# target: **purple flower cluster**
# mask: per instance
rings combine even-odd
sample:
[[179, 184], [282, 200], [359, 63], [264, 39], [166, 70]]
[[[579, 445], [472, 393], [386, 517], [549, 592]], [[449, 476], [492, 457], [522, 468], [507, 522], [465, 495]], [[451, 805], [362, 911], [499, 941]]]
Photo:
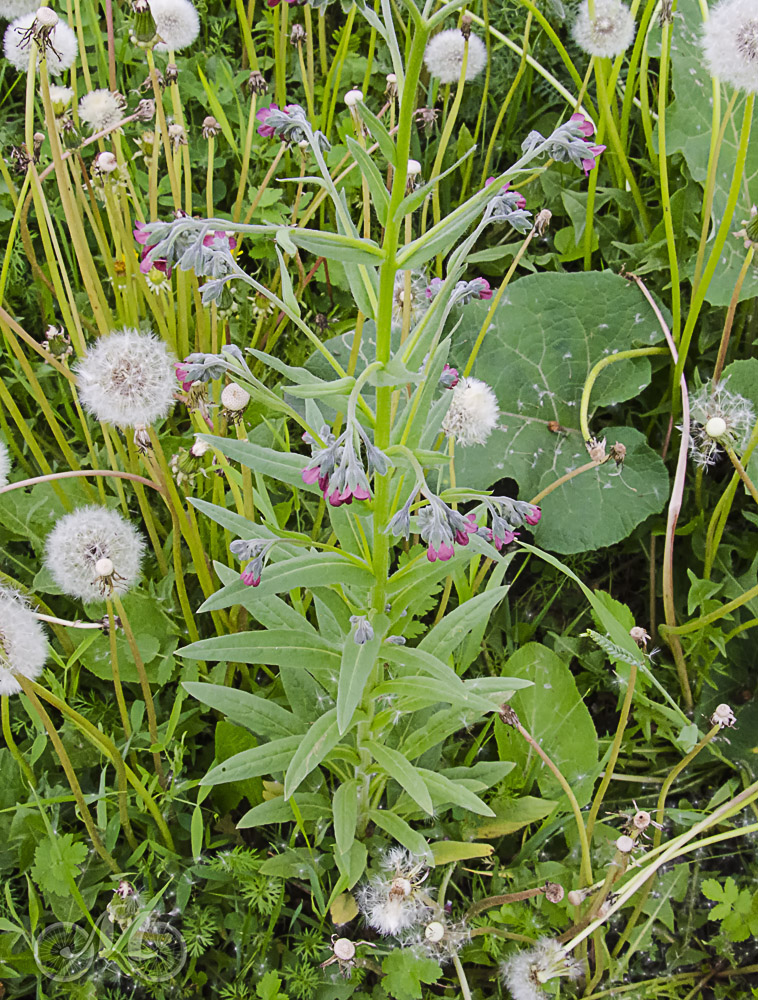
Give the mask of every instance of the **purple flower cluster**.
[[[349, 419], [345, 430], [338, 438], [326, 427], [321, 428], [321, 436], [325, 443], [324, 447], [317, 447], [310, 435], [304, 435], [304, 439], [312, 446], [312, 457], [301, 474], [304, 483], [311, 485], [317, 483], [325, 499], [333, 507], [351, 504], [353, 500], [367, 500], [371, 498], [369, 479], [373, 474], [385, 474], [389, 465], [386, 456], [375, 447], [359, 424]], [[364, 467], [360, 452], [361, 442], [366, 453], [366, 466]]]
[[240, 539], [233, 541], [230, 545], [230, 551], [242, 562], [248, 561], [240, 576], [241, 581], [247, 586], [257, 587], [260, 583], [263, 569], [267, 561], [271, 549], [276, 543], [277, 539], [260, 539], [244, 540]]
[[[474, 299], [489, 300], [494, 296], [488, 280], [480, 276], [469, 281], [458, 281], [451, 292], [451, 302], [456, 304], [465, 305]], [[431, 301], [439, 293], [444, 283], [442, 278], [433, 278], [426, 289], [426, 297]]]
[[533, 526], [540, 522], [542, 512], [538, 506], [522, 501], [514, 501], [506, 497], [491, 497], [484, 500], [489, 514], [491, 527], [478, 529], [478, 533], [494, 546], [499, 551], [504, 547], [512, 543], [520, 535], [516, 529], [524, 524]]
[[596, 167], [598, 158], [607, 146], [591, 143], [595, 130], [593, 123], [578, 111], [569, 120], [558, 127], [547, 140], [538, 131], [531, 131], [522, 144], [522, 150], [527, 153], [542, 144], [546, 144], [545, 152], [557, 162], [570, 162], [583, 170], [585, 174]]

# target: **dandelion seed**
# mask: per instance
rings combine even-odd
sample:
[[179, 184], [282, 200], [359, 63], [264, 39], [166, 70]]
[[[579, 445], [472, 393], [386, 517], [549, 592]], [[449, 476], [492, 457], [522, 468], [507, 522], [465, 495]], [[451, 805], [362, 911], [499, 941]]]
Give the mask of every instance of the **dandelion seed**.
[[[459, 29], [448, 29], [437, 34], [428, 43], [424, 57], [425, 64], [430, 74], [438, 78], [444, 84], [457, 83], [461, 74], [466, 40]], [[485, 43], [478, 36], [471, 34], [468, 39], [468, 52], [465, 78], [467, 82], [473, 81], [485, 68], [487, 61], [487, 52]]]
[[416, 858], [403, 848], [392, 848], [383, 858], [382, 867], [394, 873], [394, 877], [376, 875], [356, 891], [356, 898], [368, 924], [381, 934], [397, 936], [421, 923], [429, 911], [427, 904], [416, 891], [429, 873], [424, 861]]
[[36, 12], [39, 6], [38, 0], [3, 0], [0, 4], [0, 19], [7, 20], [12, 20], [24, 15]]
[[156, 51], [169, 51], [177, 52], [187, 48], [195, 41], [199, 34], [200, 28], [199, 16], [193, 4], [188, 0], [150, 0], [150, 11], [155, 21], [157, 33], [162, 41], [155, 46]]
[[[75, 33], [66, 23], [58, 19], [55, 23], [45, 29], [46, 37], [45, 52], [48, 70], [51, 75], [58, 76], [73, 65], [78, 53], [78, 45]], [[24, 72], [28, 70], [33, 33], [32, 29], [37, 20], [39, 11], [35, 10], [14, 19], [7, 27], [4, 37], [4, 55], [17, 70]], [[49, 10], [47, 7], [39, 10]]]
[[710, 73], [740, 90], [750, 93], [758, 93], [758, 12], [754, 0], [725, 0], [710, 10], [709, 18], [704, 26], [702, 43], [706, 62]]
[[4, 587], [0, 589], [0, 695], [10, 695], [18, 693], [22, 689], [13, 674], [19, 674], [34, 681], [41, 673], [47, 657], [47, 641], [43, 627], [29, 607], [23, 596], [11, 588]]
[[60, 518], [45, 542], [45, 564], [59, 589], [65, 594], [88, 603], [103, 600], [111, 590], [124, 595], [139, 579], [144, 548], [144, 542], [139, 532], [114, 510], [93, 505], [79, 508]]
[[81, 401], [87, 411], [93, 414], [97, 419], [124, 429], [151, 425], [168, 414], [171, 407], [176, 383], [172, 359], [164, 343], [152, 334], [143, 334], [128, 328], [98, 340], [76, 367]]
[[588, 1], [584, 0], [580, 8], [573, 27], [573, 37], [578, 46], [587, 54], [598, 57], [614, 57], [624, 52], [634, 41], [636, 30], [635, 20], [628, 7], [619, 0], [595, 0], [594, 9], [594, 16], [590, 16]]
[[493, 390], [481, 380], [471, 377], [463, 377], [452, 390], [452, 398], [450, 406], [442, 422], [442, 430], [449, 437], [453, 437], [457, 444], [465, 447], [474, 444], [484, 445], [497, 424], [500, 413], [497, 399]]
[[7, 447], [4, 443], [0, 442], [0, 488], [5, 486], [8, 482], [9, 474], [11, 470], [11, 464], [10, 455]]
[[123, 117], [123, 113], [127, 103], [122, 94], [101, 87], [84, 95], [79, 102], [79, 113], [80, 119], [89, 125], [92, 133], [111, 128], [119, 123]]

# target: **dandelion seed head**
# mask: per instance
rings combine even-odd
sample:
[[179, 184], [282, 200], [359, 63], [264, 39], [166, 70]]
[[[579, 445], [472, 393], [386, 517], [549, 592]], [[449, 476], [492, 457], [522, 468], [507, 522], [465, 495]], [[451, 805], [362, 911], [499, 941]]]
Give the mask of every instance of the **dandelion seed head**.
[[356, 894], [357, 902], [369, 926], [385, 936], [397, 936], [420, 924], [429, 912], [427, 906], [411, 889], [407, 894], [401, 891], [396, 883], [406, 880], [384, 878], [375, 876], [359, 889]]
[[79, 102], [79, 115], [82, 121], [89, 125], [92, 133], [98, 132], [113, 127], [121, 121], [126, 104], [126, 100], [120, 93], [103, 88], [99, 88], [84, 95]]
[[[29, 32], [37, 17], [37, 9], [13, 19], [6, 29], [4, 37], [4, 55], [17, 70], [23, 72], [28, 69], [30, 56], [31, 36]], [[58, 20], [50, 30], [49, 43], [46, 47], [47, 68], [51, 75], [58, 76], [73, 65], [78, 53], [78, 45], [75, 33], [65, 22]]]
[[152, 334], [144, 334], [128, 328], [99, 339], [92, 347], [76, 367], [81, 401], [85, 408], [99, 420], [124, 428], [148, 426], [167, 415], [172, 405], [175, 386], [174, 361], [163, 342]]
[[703, 28], [702, 42], [706, 63], [710, 73], [739, 90], [751, 93], [758, 93], [758, 11], [753, 0], [724, 0], [710, 10], [709, 17]]
[[[45, 552], [45, 564], [62, 593], [88, 603], [103, 600], [111, 588], [120, 595], [126, 593], [139, 579], [144, 548], [144, 542], [139, 532], [115, 510], [92, 505], [79, 508], [60, 518], [46, 539]], [[109, 587], [103, 587], [106, 580]]]
[[33, 681], [40, 676], [47, 657], [47, 641], [43, 627], [20, 594], [11, 588], [4, 587], [0, 589], [0, 695], [10, 695], [18, 693], [22, 689], [13, 674], [18, 673]]
[[755, 420], [752, 402], [728, 388], [729, 379], [725, 378], [715, 384], [708, 382], [690, 398], [690, 454], [695, 464], [707, 468], [715, 464], [722, 451], [722, 443], [727, 440], [739, 454], [745, 448]]
[[60, 85], [49, 85], [49, 94], [54, 113], [58, 116], [62, 115], [65, 110], [74, 96], [74, 92], [72, 88]]
[[590, 17], [588, 1], [584, 0], [579, 9], [572, 31], [573, 37], [578, 46], [587, 54], [598, 57], [615, 57], [624, 52], [634, 41], [636, 30], [635, 20], [626, 4], [618, 0], [595, 0], [594, 17]]
[[[393, 325], [399, 328], [402, 324], [405, 312], [406, 295], [409, 297], [409, 315], [410, 329], [415, 326], [427, 310], [430, 304], [427, 292], [428, 283], [422, 271], [402, 271], [397, 272], [394, 283], [392, 318]], [[406, 276], [410, 272], [409, 289], [406, 283]]]
[[482, 381], [472, 377], [463, 377], [451, 391], [452, 397], [450, 406], [442, 422], [442, 430], [449, 437], [453, 437], [458, 445], [465, 446], [476, 444], [484, 445], [497, 424], [500, 412], [496, 396], [492, 388]]
[[9, 451], [6, 445], [2, 442], [0, 442], [0, 488], [7, 484], [11, 468], [11, 461]]
[[581, 965], [567, 954], [556, 939], [544, 938], [537, 942], [534, 948], [517, 952], [500, 965], [500, 974], [502, 982], [510, 991], [514, 1000], [545, 1000], [546, 995], [541, 987], [551, 979], [560, 977], [576, 980], [581, 974]]
[[[424, 57], [425, 64], [430, 74], [436, 77], [444, 84], [458, 83], [462, 70], [465, 42], [463, 34], [457, 29], [449, 29], [440, 32], [431, 39], [427, 46]], [[477, 35], [471, 34], [468, 40], [468, 53], [465, 78], [467, 82], [473, 81], [485, 68], [487, 61], [487, 52], [485, 43]]]
[[5, 20], [12, 20], [24, 15], [36, 12], [39, 6], [38, 0], [0, 0], [0, 19]]
[[150, 0], [150, 10], [155, 21], [157, 33], [162, 41], [155, 46], [156, 51], [169, 51], [178, 52], [190, 46], [197, 39], [200, 29], [200, 20], [196, 9], [190, 0]]

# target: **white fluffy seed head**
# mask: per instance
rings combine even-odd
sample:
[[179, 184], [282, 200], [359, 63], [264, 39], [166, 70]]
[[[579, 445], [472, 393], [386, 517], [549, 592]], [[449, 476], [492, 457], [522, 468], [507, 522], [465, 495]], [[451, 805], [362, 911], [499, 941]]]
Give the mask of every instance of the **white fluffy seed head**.
[[169, 51], [178, 52], [190, 46], [198, 36], [200, 28], [200, 20], [196, 9], [190, 0], [150, 0], [150, 9], [156, 24], [156, 30], [162, 41], [155, 46], [157, 51]]
[[582, 50], [591, 56], [612, 58], [621, 54], [633, 43], [636, 31], [635, 20], [628, 7], [620, 0], [595, 0], [594, 9], [594, 17], [590, 17], [588, 2], [583, 0], [574, 23], [572, 34], [575, 41]]
[[63, 114], [72, 99], [74, 95], [73, 89], [69, 87], [58, 85], [50, 85], [49, 90], [50, 98], [54, 113], [58, 116]]
[[458, 445], [465, 446], [476, 444], [484, 445], [497, 424], [500, 413], [496, 395], [489, 385], [478, 379], [471, 377], [461, 378], [452, 390], [450, 406], [442, 422], [442, 430], [449, 437], [453, 437]]
[[428, 911], [422, 900], [412, 891], [407, 895], [399, 893], [395, 884], [402, 880], [375, 877], [357, 891], [356, 898], [368, 925], [383, 935], [397, 936], [419, 925], [423, 920]]
[[[75, 33], [65, 22], [58, 20], [49, 33], [49, 44], [46, 48], [47, 67], [50, 74], [55, 76], [59, 75], [72, 66], [78, 54], [78, 45]], [[34, 22], [37, 12], [34, 11], [15, 18], [8, 26], [4, 36], [4, 53], [9, 62], [19, 71], [26, 71], [29, 65], [31, 37], [28, 33]]]
[[101, 131], [112, 127], [122, 120], [126, 101], [120, 93], [103, 88], [92, 91], [84, 95], [79, 102], [79, 115], [82, 121], [89, 125], [92, 133]]
[[8, 482], [9, 474], [11, 470], [11, 464], [10, 455], [7, 446], [2, 442], [0, 442], [0, 487], [5, 486]]
[[758, 8], [753, 0], [724, 0], [710, 11], [709, 17], [704, 26], [702, 43], [706, 62], [710, 73], [736, 88], [749, 93], [758, 93]]
[[39, 6], [35, 14], [35, 20], [39, 28], [52, 28], [58, 23], [59, 19], [58, 14], [51, 8], [47, 6]]
[[106, 175], [115, 172], [118, 168], [118, 161], [115, 155], [109, 151], [104, 151], [97, 154], [94, 163], [95, 172], [101, 175]]
[[243, 411], [250, 401], [250, 395], [244, 388], [236, 383], [228, 383], [221, 392], [221, 404], [227, 410], [235, 413]]
[[739, 454], [747, 445], [754, 422], [754, 413], [752, 401], [730, 391], [728, 377], [715, 384], [711, 382], [705, 384], [690, 397], [690, 452], [695, 464], [705, 467], [715, 464], [722, 450], [721, 444], [726, 438]]
[[[62, 593], [88, 603], [103, 600], [111, 588], [120, 595], [127, 592], [139, 579], [144, 548], [144, 542], [138, 531], [115, 510], [96, 506], [85, 506], [61, 517], [45, 541], [45, 564]], [[110, 569], [109, 573], [102, 573], [101, 569]], [[104, 586], [105, 577], [109, 585]]]
[[42, 626], [21, 595], [9, 588], [1, 587], [0, 592], [0, 695], [11, 695], [19, 692], [21, 688], [13, 674], [18, 673], [34, 681], [40, 675], [47, 657], [47, 640]]
[[163, 342], [152, 334], [144, 334], [128, 328], [98, 340], [76, 367], [81, 402], [97, 419], [124, 429], [141, 425], [148, 426], [165, 417], [171, 408], [176, 382], [172, 358]]
[[0, 19], [5, 20], [12, 20], [21, 16], [35, 12], [39, 5], [37, 0], [0, 0]]
[[[444, 84], [457, 83], [461, 75], [465, 44], [465, 39], [459, 29], [448, 29], [437, 34], [428, 43], [424, 57], [426, 67], [431, 75], [438, 78]], [[465, 79], [470, 82], [480, 75], [487, 63], [487, 52], [485, 43], [478, 36], [471, 34], [468, 41], [468, 54]]]

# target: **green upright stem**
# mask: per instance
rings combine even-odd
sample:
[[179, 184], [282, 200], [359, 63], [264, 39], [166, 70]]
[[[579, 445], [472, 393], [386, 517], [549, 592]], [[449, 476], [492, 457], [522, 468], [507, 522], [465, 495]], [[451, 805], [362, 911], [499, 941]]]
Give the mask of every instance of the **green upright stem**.
[[609, 759], [606, 765], [603, 778], [594, 798], [587, 822], [587, 838], [591, 842], [595, 823], [603, 800], [612, 778], [614, 769], [618, 758], [632, 703], [637, 674], [637, 663], [631, 663], [625, 696], [620, 715]]

